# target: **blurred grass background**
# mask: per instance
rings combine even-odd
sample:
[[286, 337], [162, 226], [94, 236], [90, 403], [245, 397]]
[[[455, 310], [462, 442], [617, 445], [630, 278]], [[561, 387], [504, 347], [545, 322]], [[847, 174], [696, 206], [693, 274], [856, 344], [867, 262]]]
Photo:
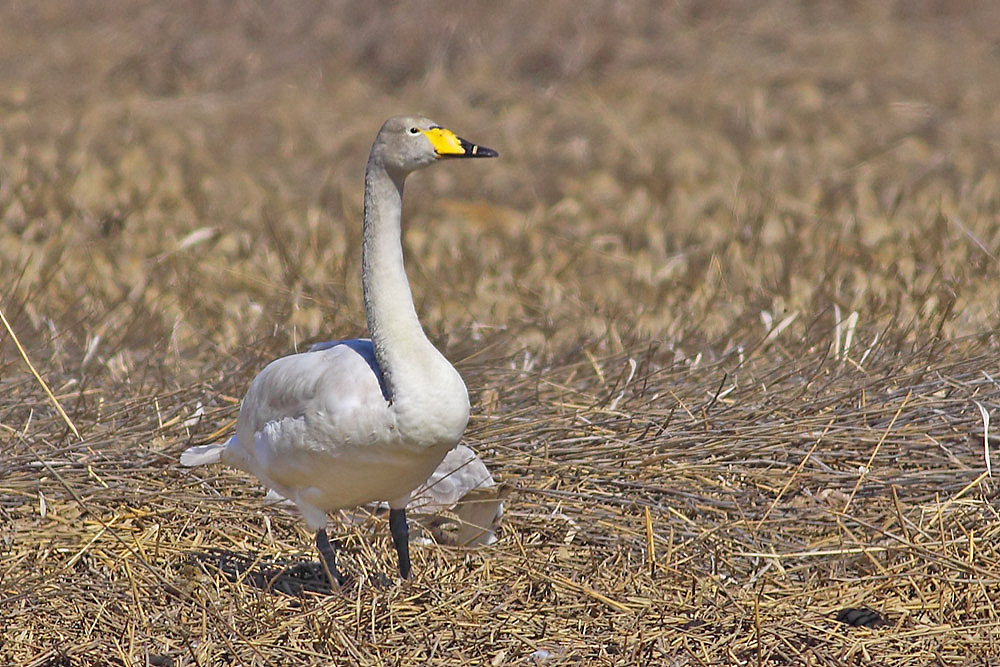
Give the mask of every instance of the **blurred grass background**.
[[[417, 585], [426, 597], [480, 589], [479, 624], [433, 655], [442, 664], [523, 662], [539, 645], [559, 660], [617, 664], [643, 654], [671, 665], [795, 660], [783, 640], [762, 641], [760, 632], [797, 632], [789, 608], [812, 624], [807, 599], [825, 599], [814, 615], [827, 619], [838, 599], [893, 572], [924, 572], [928, 585], [956, 563], [928, 557], [918, 530], [901, 528], [910, 546], [869, 573], [837, 559], [798, 578], [734, 557], [729, 580], [717, 572], [720, 554], [868, 543], [833, 512], [811, 534], [792, 498], [798, 488], [874, 498], [841, 507], [905, 525], [939, 494], [944, 507], [983, 472], [982, 420], [972, 400], [994, 405], [1000, 279], [1000, 4], [970, 0], [871, 2], [415, 2], [375, 6], [344, 2], [7, 2], [0, 10], [0, 308], [84, 438], [71, 436], [5, 332], [0, 337], [0, 439], [4, 440], [2, 594], [12, 609], [1, 654], [17, 664], [145, 664], [151, 651], [179, 664], [293, 664], [298, 640], [221, 649], [233, 628], [219, 621], [180, 634], [149, 620], [158, 580], [145, 569], [149, 590], [130, 587], [129, 556], [106, 524], [128, 507], [157, 514], [157, 542], [173, 546], [145, 562], [169, 579], [200, 536], [172, 521], [218, 524], [224, 508], [199, 504], [209, 492], [172, 465], [182, 446], [225, 427], [250, 378], [269, 360], [317, 340], [364, 335], [360, 274], [361, 185], [368, 146], [385, 116], [420, 112], [502, 155], [488, 164], [440, 166], [409, 180], [404, 225], [408, 270], [424, 327], [466, 376], [475, 404], [468, 442], [515, 488], [505, 541], [485, 553], [428, 551]], [[987, 547], [998, 532], [995, 483], [979, 478], [980, 503], [947, 529], [978, 547], [961, 556], [980, 586], [967, 600], [974, 621], [873, 595], [859, 597], [898, 620], [896, 635], [871, 638], [887, 665], [995, 651], [997, 570]], [[326, 615], [344, 607], [352, 642], [309, 625], [316, 617], [287, 603], [272, 624], [322, 654], [362, 662], [430, 660], [423, 644], [385, 653], [399, 617], [448, 628], [455, 609], [410, 615], [411, 593], [362, 590], [365, 619], [339, 598], [313, 603]], [[647, 508], [664, 563], [622, 600], [632, 621], [575, 589], [592, 618], [552, 598], [552, 580], [528, 580], [529, 593], [495, 577], [519, 558], [568, 560], [557, 576], [608, 592], [649, 564], [641, 520]], [[99, 563], [126, 606], [91, 627], [43, 620], [46, 613], [96, 614], [81, 591], [95, 585], [86, 558]], [[552, 624], [527, 646], [509, 634], [520, 626], [496, 614], [512, 597]], [[809, 651], [815, 664], [841, 664], [863, 654], [854, 635], [830, 634]], [[242, 498], [236, 522], [259, 516], [259, 495], [243, 477], [223, 472], [212, 484]], [[52, 540], [59, 515], [101, 515], [100, 524]], [[246, 593], [225, 585], [204, 595], [221, 610]], [[290, 550], [308, 547], [293, 517], [282, 517]], [[938, 648], [899, 638], [934, 625]], [[587, 527], [551, 533], [553, 511]], [[384, 611], [395, 620], [367, 635], [366, 619]], [[464, 558], [477, 563], [469, 581], [448, 570]], [[726, 498], [717, 514], [694, 507], [719, 492]], [[872, 489], [858, 465], [886, 465]], [[807, 453], [815, 440], [831, 457], [814, 466]], [[740, 583], [746, 596], [734, 602], [718, 590]], [[189, 597], [171, 603], [185, 619], [196, 606]], [[845, 567], [851, 584], [824, 588]], [[781, 576], [761, 603], [759, 582]], [[848, 429], [836, 445], [815, 434]], [[903, 507], [883, 494], [895, 484]], [[941, 554], [956, 548], [941, 532]], [[257, 535], [241, 548], [266, 548]], [[634, 486], [608, 487], [617, 475]]]

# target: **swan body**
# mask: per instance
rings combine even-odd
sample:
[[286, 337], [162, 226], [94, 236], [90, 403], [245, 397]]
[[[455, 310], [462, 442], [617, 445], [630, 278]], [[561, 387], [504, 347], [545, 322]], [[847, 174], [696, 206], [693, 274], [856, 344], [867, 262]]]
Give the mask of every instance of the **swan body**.
[[469, 397], [462, 377], [428, 340], [418, 320], [403, 263], [401, 240], [401, 214], [403, 183], [408, 174], [444, 158], [496, 157], [497, 153], [464, 140], [426, 118], [397, 116], [384, 123], [371, 148], [365, 179], [362, 277], [366, 318], [371, 338], [321, 343], [308, 352], [283, 357], [268, 364], [252, 382], [242, 403], [234, 436], [224, 444], [189, 448], [180, 456], [183, 466], [220, 462], [251, 473], [264, 484], [295, 503], [316, 535], [316, 542], [331, 576], [341, 582], [325, 528], [328, 512], [378, 501], [389, 503], [390, 526], [403, 578], [410, 576], [405, 508], [412, 491], [426, 481], [460, 439], [469, 417]]
[[413, 492], [408, 508], [408, 515], [413, 514], [418, 522], [428, 527], [438, 543], [466, 546], [488, 545], [496, 542], [496, 531], [504, 511], [503, 499], [508, 490], [502, 485], [498, 485], [483, 462], [470, 447], [460, 444], [447, 453], [446, 457], [425, 482]]
[[[505, 485], [497, 483], [480, 457], [468, 446], [459, 444], [449, 451], [443, 460], [426, 481], [415, 489], [406, 508], [408, 521], [415, 521], [432, 534], [434, 542], [457, 546], [470, 546], [489, 545], [496, 542], [496, 531], [504, 512], [504, 499], [508, 491]], [[341, 515], [350, 522], [363, 522], [371, 512], [388, 510], [388, 503], [367, 503], [356, 511], [349, 510]], [[273, 489], [269, 489], [265, 499], [279, 505], [296, 505]], [[415, 537], [411, 530], [411, 541], [428, 542], [427, 538]], [[218, 451], [225, 445], [215, 445]]]

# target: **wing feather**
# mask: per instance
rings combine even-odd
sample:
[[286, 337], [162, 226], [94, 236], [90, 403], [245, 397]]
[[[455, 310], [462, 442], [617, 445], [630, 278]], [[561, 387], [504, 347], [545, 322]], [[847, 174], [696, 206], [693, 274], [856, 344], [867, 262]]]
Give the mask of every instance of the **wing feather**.
[[229, 445], [240, 450], [227, 453], [226, 459], [241, 462], [240, 467], [256, 475], [263, 482], [301, 505], [350, 506], [382, 497], [381, 490], [395, 488], [403, 478], [423, 474], [411, 482], [414, 487], [430, 474], [400, 445], [395, 416], [384, 393], [382, 378], [369, 340], [354, 340], [323, 344], [320, 349], [281, 358], [271, 363], [254, 379], [243, 402], [237, 424], [237, 436]]

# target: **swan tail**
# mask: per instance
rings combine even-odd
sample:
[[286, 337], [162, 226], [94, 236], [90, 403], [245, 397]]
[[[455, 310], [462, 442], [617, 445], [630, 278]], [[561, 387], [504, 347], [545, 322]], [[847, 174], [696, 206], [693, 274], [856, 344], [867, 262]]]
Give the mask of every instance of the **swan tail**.
[[211, 444], [191, 447], [185, 450], [180, 457], [180, 463], [184, 466], [191, 467], [212, 464], [220, 462], [222, 454], [226, 447], [226, 443], [215, 443]]

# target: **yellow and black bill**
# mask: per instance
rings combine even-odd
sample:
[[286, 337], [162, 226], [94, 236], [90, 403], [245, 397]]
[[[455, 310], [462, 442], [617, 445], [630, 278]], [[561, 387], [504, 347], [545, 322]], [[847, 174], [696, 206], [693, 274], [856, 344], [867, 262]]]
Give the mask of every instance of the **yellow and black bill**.
[[433, 127], [423, 131], [430, 141], [439, 159], [446, 158], [498, 157], [498, 152], [492, 149], [475, 144], [459, 137], [450, 130], [440, 127]]

